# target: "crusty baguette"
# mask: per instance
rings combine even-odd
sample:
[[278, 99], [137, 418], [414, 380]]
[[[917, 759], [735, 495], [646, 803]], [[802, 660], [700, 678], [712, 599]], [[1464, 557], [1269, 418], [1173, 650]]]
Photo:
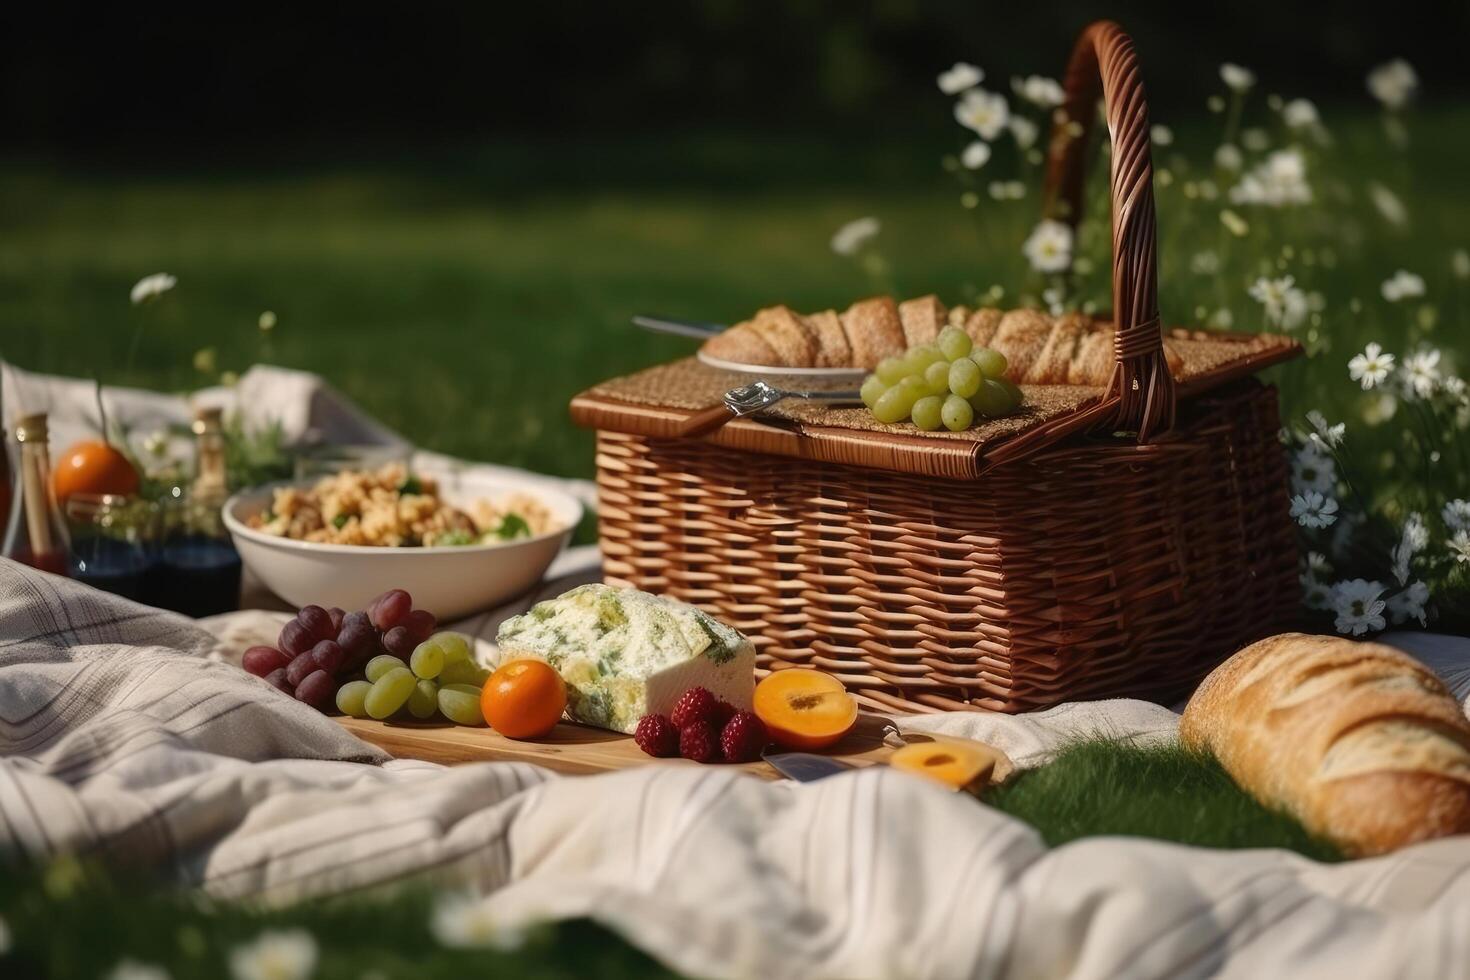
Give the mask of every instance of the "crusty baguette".
[[1066, 384], [1080, 344], [1091, 328], [1091, 318], [1081, 313], [1069, 313], [1054, 319], [1048, 336], [1025, 381], [1034, 384]]
[[902, 353], [906, 348], [905, 336], [897, 308], [892, 298], [884, 296], [860, 301], [853, 304], [840, 316], [853, 352], [853, 366], [872, 371], [880, 360]]
[[774, 364], [796, 367], [810, 367], [815, 365], [817, 341], [815, 336], [798, 315], [783, 304], [758, 311], [751, 323], [755, 331], [776, 353], [777, 359]]
[[1006, 356], [1008, 362], [1007, 377], [1015, 383], [1040, 383], [1031, 381], [1032, 368], [1038, 361], [1055, 326], [1052, 318], [1036, 310], [1023, 308], [1009, 311], [1002, 316], [996, 329], [987, 346], [998, 350]]
[[994, 308], [981, 308], [972, 312], [963, 326], [975, 347], [989, 347], [1001, 320], [1003, 315], [1002, 311]]
[[936, 341], [940, 330], [948, 322], [945, 308], [935, 295], [928, 296], [907, 300], [898, 305], [899, 313], [905, 336], [905, 343], [908, 348], [924, 344], [931, 344]]
[[776, 365], [780, 363], [777, 353], [755, 330], [750, 320], [734, 325], [704, 342], [702, 349], [709, 356], [741, 364]]
[[805, 319], [809, 328], [816, 337], [817, 347], [814, 367], [850, 367], [852, 363], [852, 350], [845, 331], [836, 312], [830, 309], [809, 315]]
[[1470, 721], [1439, 679], [1423, 665], [1388, 646], [1329, 637], [1290, 633], [1265, 639], [1240, 651], [1210, 674], [1191, 699], [1180, 724], [1184, 745], [1211, 751], [1240, 786], [1265, 805], [1288, 810], [1310, 830], [1334, 842], [1350, 855], [1380, 854], [1417, 841], [1470, 831]]

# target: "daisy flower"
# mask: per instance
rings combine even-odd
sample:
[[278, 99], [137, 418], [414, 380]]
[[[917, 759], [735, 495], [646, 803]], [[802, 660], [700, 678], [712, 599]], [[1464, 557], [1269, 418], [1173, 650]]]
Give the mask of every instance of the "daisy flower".
[[1018, 97], [1043, 109], [1050, 109], [1061, 105], [1065, 100], [1065, 93], [1060, 84], [1054, 79], [1037, 75], [1032, 75], [1024, 78], [1016, 77], [1012, 78], [1012, 87]]
[[954, 108], [955, 119], [962, 125], [978, 134], [981, 138], [990, 141], [994, 140], [1006, 126], [1010, 117], [1008, 104], [1002, 95], [977, 88], [973, 88], [965, 92]]
[[1371, 342], [1366, 345], [1364, 352], [1353, 357], [1348, 364], [1350, 379], [1359, 382], [1363, 390], [1370, 390], [1385, 381], [1394, 368], [1394, 355], [1384, 352], [1379, 344]]
[[939, 75], [937, 81], [938, 87], [944, 95], [956, 95], [981, 83], [984, 77], [983, 71], [974, 65], [964, 62], [957, 62], [948, 70]]
[[1369, 92], [1388, 109], [1394, 111], [1401, 109], [1408, 103], [1418, 86], [1418, 76], [1412, 66], [1402, 57], [1376, 67], [1367, 75], [1366, 82]]
[[1237, 93], [1244, 93], [1254, 86], [1256, 77], [1253, 71], [1237, 64], [1227, 62], [1220, 66], [1219, 73], [1222, 80], [1228, 88]]
[[141, 278], [131, 289], [130, 297], [132, 305], [140, 305], [158, 297], [174, 288], [178, 282], [175, 276], [165, 273], [158, 273]]
[[1427, 625], [1426, 605], [1430, 595], [1428, 586], [1423, 581], [1416, 581], [1388, 599], [1387, 607], [1392, 623], [1399, 624], [1415, 618], [1421, 626]]
[[1242, 176], [1238, 184], [1231, 188], [1229, 195], [1232, 203], [1260, 205], [1276, 208], [1312, 203], [1314, 193], [1306, 179], [1305, 157], [1298, 150], [1291, 148], [1272, 152], [1267, 158]]
[[1309, 410], [1306, 417], [1314, 430], [1310, 437], [1312, 442], [1320, 448], [1332, 449], [1340, 445], [1345, 435], [1345, 423], [1339, 423], [1335, 425], [1329, 425], [1324, 415], [1319, 410]]
[[1309, 443], [1295, 453], [1292, 462], [1292, 486], [1296, 492], [1303, 495], [1314, 492], [1322, 496], [1330, 495], [1336, 484], [1335, 465], [1333, 459], [1313, 444]]
[[301, 929], [286, 930], [267, 930], [251, 943], [236, 947], [230, 952], [229, 959], [231, 973], [235, 980], [305, 980], [314, 973], [319, 954], [317, 942], [309, 932]]
[[1381, 292], [1384, 299], [1390, 302], [1397, 302], [1403, 299], [1421, 297], [1425, 295], [1425, 284], [1422, 277], [1401, 269], [1381, 284]]
[[1302, 98], [1297, 98], [1285, 103], [1280, 111], [1284, 122], [1290, 129], [1304, 129], [1316, 126], [1320, 120], [1316, 106], [1309, 100]]
[[989, 160], [992, 152], [990, 145], [980, 140], [975, 140], [966, 146], [961, 155], [961, 163], [968, 169], [974, 170], [983, 167]]
[[1167, 126], [1160, 124], [1156, 124], [1151, 127], [1150, 134], [1152, 143], [1157, 146], [1168, 146], [1172, 144], [1174, 140], [1174, 135], [1172, 130]]
[[1308, 490], [1303, 493], [1296, 494], [1291, 498], [1290, 515], [1300, 526], [1316, 529], [1324, 528], [1334, 523], [1337, 519], [1338, 504], [1335, 499], [1320, 492], [1312, 490]]
[[1448, 542], [1450, 553], [1456, 562], [1470, 564], [1470, 530], [1460, 529], [1455, 532]]
[[1040, 222], [1023, 244], [1022, 251], [1034, 269], [1044, 273], [1064, 271], [1070, 263], [1073, 241], [1073, 230], [1068, 224], [1048, 219]]
[[1421, 398], [1429, 398], [1441, 382], [1441, 376], [1438, 366], [1441, 355], [1438, 349], [1429, 349], [1414, 353], [1405, 358], [1401, 373], [1401, 377], [1406, 389]]
[[1273, 324], [1285, 329], [1294, 329], [1304, 321], [1309, 311], [1309, 299], [1303, 291], [1295, 286], [1293, 277], [1285, 276], [1277, 279], [1259, 278], [1248, 290], [1250, 296], [1262, 304], [1268, 319]]
[[1039, 132], [1036, 124], [1029, 119], [1021, 116], [1012, 116], [1007, 126], [1020, 149], [1029, 149], [1035, 142]]
[[876, 217], [864, 217], [849, 222], [838, 229], [831, 238], [830, 247], [836, 254], [849, 257], [855, 255], [863, 246], [880, 232], [881, 224]]
[[1238, 171], [1243, 165], [1243, 155], [1238, 147], [1227, 143], [1218, 147], [1214, 157], [1216, 165], [1222, 169], [1232, 171]]
[[171, 980], [171, 976], [168, 970], [158, 965], [143, 963], [130, 959], [125, 958], [116, 964], [110, 972], [105, 975], [105, 980]]
[[1441, 512], [1442, 521], [1450, 531], [1470, 530], [1470, 500], [1462, 499], [1455, 499], [1446, 503]]
[[489, 948], [502, 951], [511, 951], [524, 946], [527, 937], [526, 930], [518, 927], [508, 926], [490, 912], [488, 900], [462, 894], [446, 897], [438, 901], [432, 913], [431, 930], [442, 945], [454, 948]]
[[1333, 609], [1336, 613], [1335, 628], [1341, 633], [1359, 636], [1371, 631], [1382, 630], [1387, 624], [1382, 614], [1388, 604], [1380, 598], [1384, 590], [1382, 584], [1361, 579], [1338, 582], [1333, 588]]
[[1412, 511], [1405, 520], [1401, 539], [1392, 552], [1392, 570], [1395, 578], [1401, 586], [1407, 583], [1410, 575], [1412, 558], [1428, 544], [1428, 530], [1421, 515]]

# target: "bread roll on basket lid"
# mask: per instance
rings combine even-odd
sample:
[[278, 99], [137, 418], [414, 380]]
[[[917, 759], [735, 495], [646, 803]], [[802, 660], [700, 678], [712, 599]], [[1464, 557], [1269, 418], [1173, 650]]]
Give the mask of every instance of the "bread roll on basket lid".
[[1470, 721], [1440, 679], [1421, 663], [1388, 646], [1333, 637], [1286, 633], [1251, 644], [1214, 670], [1191, 698], [1181, 721], [1181, 739], [1187, 747], [1212, 751], [1235, 781], [1261, 803], [1294, 814], [1310, 831], [1330, 840], [1351, 856], [1379, 855], [1422, 840], [1470, 832]]

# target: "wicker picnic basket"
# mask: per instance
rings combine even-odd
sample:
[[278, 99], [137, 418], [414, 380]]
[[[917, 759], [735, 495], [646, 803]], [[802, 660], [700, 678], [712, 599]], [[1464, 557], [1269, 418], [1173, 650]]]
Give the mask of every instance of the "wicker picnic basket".
[[[1163, 700], [1179, 697], [1224, 657], [1289, 621], [1298, 595], [1276, 392], [1250, 375], [1298, 351], [1291, 342], [1210, 334], [1229, 346], [1216, 369], [1176, 384], [1164, 358], [1156, 279], [1156, 235], [1147, 110], [1132, 42], [1115, 24], [1100, 22], [1082, 33], [1065, 78], [1066, 117], [1089, 126], [1100, 90], [1112, 139], [1111, 174], [1115, 364], [1106, 390], [1027, 390], [1041, 409], [1030, 421], [999, 420], [952, 439], [896, 426], [861, 426], [813, 406], [735, 422], [702, 439], [680, 435], [724, 388], [747, 380], [682, 361], [598, 386], [573, 400], [573, 419], [596, 430], [600, 536], [606, 580], [694, 602], [753, 637], [762, 671], [804, 665], [836, 675], [868, 705], [899, 712], [975, 708], [1020, 712], [1071, 700], [1126, 696]], [[1050, 145], [1047, 212], [1075, 222], [1081, 213], [1085, 138], [1058, 130]]]

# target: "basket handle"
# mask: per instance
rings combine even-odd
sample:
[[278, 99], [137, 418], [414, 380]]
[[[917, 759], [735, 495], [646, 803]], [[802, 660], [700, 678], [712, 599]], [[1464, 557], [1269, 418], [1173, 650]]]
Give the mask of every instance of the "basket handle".
[[[1099, 95], [1103, 100], [1112, 143], [1110, 189], [1112, 219], [1112, 277], [1113, 313], [1116, 323], [1114, 367], [1095, 427], [1137, 433], [1140, 443], [1171, 428], [1175, 417], [1175, 387], [1163, 351], [1161, 322], [1158, 308], [1156, 222], [1147, 102], [1132, 39], [1113, 21], [1096, 21], [1082, 32], [1073, 50], [1064, 81], [1065, 100], [1051, 135], [1043, 200], [1045, 216], [1076, 226], [1082, 212], [1086, 145]], [[1081, 127], [1080, 134], [1069, 128], [1073, 121]]]

